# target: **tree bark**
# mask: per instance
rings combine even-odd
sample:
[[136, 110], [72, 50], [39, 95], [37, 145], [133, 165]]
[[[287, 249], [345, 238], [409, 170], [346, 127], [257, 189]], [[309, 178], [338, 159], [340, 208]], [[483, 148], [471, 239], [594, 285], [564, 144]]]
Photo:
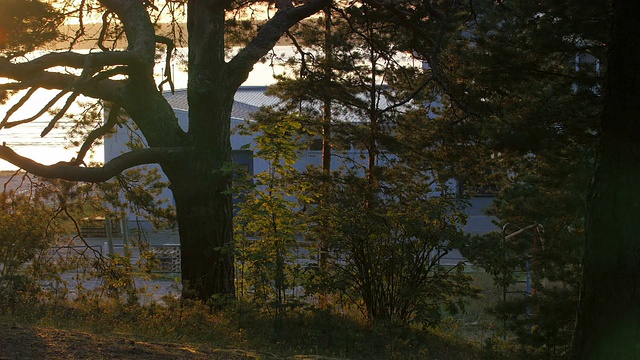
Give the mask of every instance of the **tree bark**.
[[193, 150], [187, 160], [162, 165], [170, 182], [175, 201], [181, 245], [183, 298], [190, 298], [206, 302], [215, 298], [231, 298], [235, 296], [232, 227], [231, 174], [224, 171], [225, 165], [231, 163], [230, 124], [231, 111], [236, 87], [230, 85], [225, 58], [224, 34], [225, 8], [205, 1], [188, 1], [189, 59], [188, 90], [189, 114], [189, 125], [186, 147]]
[[199, 161], [190, 161], [186, 164], [167, 171], [175, 201], [181, 245], [182, 292], [183, 298], [194, 299], [204, 302], [222, 300], [235, 297], [232, 233], [232, 205], [230, 193], [230, 175], [215, 170], [212, 164], [203, 159]]
[[613, 23], [608, 53], [605, 101], [595, 173], [590, 192], [583, 277], [578, 315], [572, 350], [572, 359], [640, 359], [640, 222], [638, 217], [640, 213], [640, 38], [636, 32], [640, 27], [640, 3], [635, 0], [613, 0]]

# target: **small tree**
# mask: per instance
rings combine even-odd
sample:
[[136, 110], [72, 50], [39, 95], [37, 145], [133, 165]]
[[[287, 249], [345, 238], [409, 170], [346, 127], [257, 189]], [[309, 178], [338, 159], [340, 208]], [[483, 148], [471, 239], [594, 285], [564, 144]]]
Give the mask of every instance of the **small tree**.
[[[606, 1], [570, 1], [554, 4], [546, 2], [500, 3], [477, 1], [474, 7], [477, 16], [466, 24], [466, 35], [451, 43], [447, 50], [451, 67], [445, 71], [452, 85], [448, 95], [462, 102], [464, 107], [453, 101], [444, 117], [451, 120], [449, 143], [443, 150], [452, 154], [469, 153], [480, 148], [479, 159], [461, 156], [451, 165], [466, 177], [465, 185], [470, 194], [488, 184], [494, 192], [494, 203], [487, 213], [499, 219], [498, 226], [507, 225], [507, 232], [536, 223], [544, 227], [535, 247], [533, 230], [504, 243], [500, 232], [473, 239], [463, 253], [471, 262], [480, 265], [493, 274], [499, 285], [506, 286], [520, 280], [513, 272], [523, 273], [528, 261], [532, 283], [529, 297], [511, 297], [496, 309], [499, 316], [510, 318], [508, 324], [523, 344], [546, 349], [548, 357], [566, 356], [575, 319], [583, 250], [582, 242], [586, 218], [586, 192], [592, 176], [599, 114], [602, 110], [602, 71], [606, 66], [603, 56], [606, 40]], [[465, 117], [448, 115], [464, 113]]]
[[469, 284], [469, 277], [463, 273], [463, 264], [442, 264], [441, 260], [452, 249], [459, 247], [466, 238], [457, 226], [462, 221], [461, 204], [447, 197], [436, 197], [420, 188], [425, 184], [413, 181], [408, 183], [385, 177], [388, 188], [375, 194], [377, 203], [375, 207], [366, 206], [371, 194], [367, 187], [367, 180], [357, 177], [347, 177], [342, 184], [335, 186], [332, 198], [333, 221], [337, 224], [336, 235], [331, 244], [331, 259], [335, 280], [334, 286], [345, 294], [356, 304], [361, 304], [363, 312], [369, 319], [378, 321], [417, 322], [432, 324], [439, 322], [443, 311], [457, 312], [463, 306], [463, 297], [473, 295], [474, 291]]
[[[300, 51], [300, 58], [290, 61], [296, 65], [293, 78], [283, 79], [271, 90], [291, 103], [313, 113], [318, 121], [309, 124], [322, 138], [322, 168], [307, 171], [320, 191], [311, 208], [313, 223], [308, 237], [316, 241], [319, 253], [317, 266], [311, 263], [316, 284], [312, 290], [322, 295], [337, 289], [361, 307], [365, 315], [373, 320], [437, 322], [446, 303], [453, 309], [460, 297], [473, 293], [459, 267], [441, 267], [438, 259], [465, 238], [457, 229], [456, 223], [464, 220], [460, 211], [463, 204], [444, 190], [445, 177], [436, 176], [435, 167], [443, 169], [430, 138], [420, 138], [427, 115], [419, 102], [429, 97], [426, 88], [433, 75], [407, 59], [406, 51], [412, 48], [411, 39], [439, 28], [448, 16], [431, 7], [412, 2], [390, 3], [367, 2], [361, 6], [336, 7], [326, 10], [323, 21], [309, 21], [290, 31]], [[421, 16], [439, 18], [425, 25], [424, 33], [413, 27]], [[408, 125], [417, 120], [419, 130], [413, 138]], [[457, 8], [457, 4], [444, 2], [442, 8]], [[413, 7], [407, 19], [404, 6]], [[338, 163], [351, 170], [338, 169]]]
[[294, 298], [302, 267], [298, 251], [307, 226], [305, 210], [308, 202], [308, 185], [299, 177], [294, 165], [298, 159], [298, 152], [304, 144], [300, 142], [303, 131], [300, 116], [282, 109], [269, 111], [265, 109], [254, 115], [255, 121], [248, 125], [247, 131], [255, 135], [256, 144], [255, 155], [268, 163], [268, 170], [252, 178], [248, 189], [242, 190], [239, 195], [238, 210], [235, 221], [238, 244], [236, 248], [240, 264], [239, 275], [245, 283], [241, 290], [251, 294], [255, 300], [274, 304], [276, 317], [283, 311], [283, 306]]

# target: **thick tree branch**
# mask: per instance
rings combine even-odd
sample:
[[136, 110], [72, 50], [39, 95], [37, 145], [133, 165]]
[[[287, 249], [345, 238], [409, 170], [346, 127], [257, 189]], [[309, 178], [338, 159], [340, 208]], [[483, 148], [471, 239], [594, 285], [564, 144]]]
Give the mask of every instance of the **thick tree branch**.
[[125, 65], [136, 66], [142, 64], [141, 59], [134, 53], [127, 51], [120, 51], [100, 52], [85, 54], [68, 51], [70, 52], [63, 52], [49, 53], [29, 61], [20, 63], [13, 63], [5, 58], [0, 58], [0, 76], [9, 78], [20, 77], [40, 72], [55, 67], [70, 67], [78, 69], [84, 69], [89, 62], [93, 68], [101, 68], [109, 66]]
[[9, 82], [11, 83], [6, 83], [0, 84], [0, 91], [15, 91], [26, 90], [31, 88], [31, 86], [26, 84], [22, 82]]
[[294, 7], [293, 2], [290, 0], [276, 0], [276, 8], [279, 10], [284, 10], [289, 9]]
[[41, 137], [46, 136], [55, 126], [59, 120], [63, 117], [74, 102], [77, 97], [81, 94], [81, 90], [109, 77], [114, 75], [124, 73], [118, 68], [98, 73], [97, 75], [85, 81], [83, 81], [87, 74], [83, 70], [83, 75], [76, 79], [74, 84], [81, 84], [77, 86], [70, 86], [62, 90], [40, 109], [38, 113], [26, 119], [15, 121], [9, 121], [10, 117], [20, 108], [25, 105], [28, 100], [37, 89], [37, 87], [31, 87], [25, 95], [13, 106], [8, 110], [4, 118], [0, 123], [0, 128], [10, 128], [34, 121], [43, 115], [59, 100], [68, 93], [70, 87], [75, 87], [77, 90], [71, 93], [64, 105], [49, 122], [49, 123], [41, 133]]
[[[122, 80], [112, 80], [105, 76], [101, 73], [97, 76], [88, 80], [92, 82], [91, 86], [80, 86], [80, 77], [74, 75], [45, 71], [49, 66], [43, 67], [39, 64], [28, 63], [14, 64], [4, 61], [0, 58], [0, 78], [7, 78], [17, 81], [17, 83], [10, 83], [11, 87], [16, 89], [37, 88], [65, 90], [82, 87], [81, 95], [102, 99], [116, 102], [124, 84]], [[110, 76], [125, 73], [121, 70], [115, 73], [110, 73]], [[49, 63], [50, 67], [57, 66], [66, 66]]]
[[[66, 113], [80, 93], [81, 90], [86, 87], [92, 82], [105, 79], [104, 75], [111, 72], [109, 71], [105, 71], [100, 73], [94, 77], [87, 80], [87, 78], [91, 75], [93, 67], [91, 65], [91, 61], [87, 58], [86, 64], [80, 77], [76, 81], [74, 85], [75, 90], [67, 99], [64, 105], [50, 121], [46, 128], [41, 133], [41, 137], [45, 136], [54, 128], [57, 123]], [[42, 110], [48, 109], [54, 104], [50, 103]], [[120, 68], [111, 69], [120, 72]], [[39, 117], [40, 115], [35, 116]]]
[[329, 0], [312, 0], [303, 5], [295, 7], [286, 7], [277, 11], [275, 15], [262, 26], [257, 36], [234, 57], [228, 64], [229, 70], [229, 74], [233, 74], [231, 83], [237, 87], [245, 80], [255, 64], [274, 47], [277, 42], [288, 29], [300, 21], [314, 14], [327, 7], [332, 2]]
[[73, 181], [103, 182], [119, 174], [126, 169], [137, 166], [147, 164], [158, 163], [174, 159], [184, 149], [176, 148], [149, 148], [136, 150], [122, 154], [108, 162], [101, 167], [79, 167], [75, 163], [61, 162], [51, 165], [44, 165], [22, 156], [16, 153], [9, 147], [4, 144], [0, 146], [0, 158], [32, 174], [45, 178], [55, 178]]

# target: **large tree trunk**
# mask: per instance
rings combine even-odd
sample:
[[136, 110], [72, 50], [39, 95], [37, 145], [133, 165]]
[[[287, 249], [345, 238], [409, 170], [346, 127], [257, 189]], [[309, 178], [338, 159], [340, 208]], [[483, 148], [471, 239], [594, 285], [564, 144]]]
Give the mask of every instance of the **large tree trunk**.
[[207, 301], [214, 297], [234, 297], [234, 263], [232, 233], [232, 202], [230, 193], [232, 177], [226, 170], [231, 162], [230, 120], [236, 86], [232, 83], [225, 61], [224, 33], [225, 11], [222, 5], [208, 2], [191, 0], [188, 6], [189, 64], [188, 84], [189, 124], [187, 143], [191, 156], [180, 163], [163, 166], [171, 184], [171, 188], [175, 199], [182, 253], [182, 273], [183, 297]]
[[637, 32], [640, 27], [640, 3], [636, 0], [613, 0], [613, 24], [608, 55], [608, 65], [605, 103], [595, 175], [592, 185], [587, 225], [583, 280], [572, 356], [576, 359], [640, 359], [640, 38]]
[[231, 297], [235, 296], [234, 285], [234, 263], [232, 237], [232, 205], [229, 190], [230, 175], [214, 170], [212, 164], [201, 161], [190, 161], [177, 168], [177, 172], [171, 171], [169, 176], [176, 204], [181, 244], [183, 298], [195, 299], [206, 302], [215, 297]]

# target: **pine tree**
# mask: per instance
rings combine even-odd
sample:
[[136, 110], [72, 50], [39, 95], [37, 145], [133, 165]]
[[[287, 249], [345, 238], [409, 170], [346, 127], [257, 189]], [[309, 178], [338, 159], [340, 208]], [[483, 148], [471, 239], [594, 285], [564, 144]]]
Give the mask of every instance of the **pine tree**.
[[[442, 307], [457, 308], [460, 298], [473, 293], [459, 265], [447, 270], [438, 263], [441, 257], [465, 238], [456, 227], [462, 220], [461, 207], [463, 203], [450, 194], [446, 188], [447, 177], [437, 177], [433, 167], [442, 168], [443, 159], [436, 160], [431, 139], [411, 138], [412, 124], [426, 124], [427, 113], [421, 103], [429, 95], [424, 92], [429, 74], [424, 73], [418, 60], [413, 60], [406, 54], [412, 34], [395, 14], [395, 9], [372, 5], [335, 9], [331, 16], [330, 35], [326, 23], [315, 22], [303, 23], [291, 33], [299, 47], [300, 59], [291, 61], [298, 67], [293, 77], [280, 80], [270, 91], [321, 119], [308, 125], [318, 133], [324, 134], [323, 143], [332, 145], [334, 170], [342, 163], [348, 168], [328, 173], [325, 167], [308, 173], [324, 186], [329, 187], [311, 210], [323, 226], [314, 230], [327, 246], [326, 266], [319, 265], [321, 282], [351, 298], [362, 300], [364, 313], [370, 320], [431, 323], [439, 321]], [[331, 106], [331, 138], [326, 136], [326, 105], [328, 101]], [[331, 46], [309, 46], [320, 39], [331, 42]], [[420, 159], [420, 151], [430, 155]]]
[[536, 235], [537, 243], [534, 247], [534, 232], [503, 244], [502, 235], [491, 234], [474, 240], [465, 254], [470, 260], [484, 266], [505, 286], [517, 280], [511, 272], [524, 270], [528, 262], [533, 275], [530, 297], [509, 302], [502, 315], [511, 318], [516, 332], [524, 343], [545, 347], [550, 355], [566, 354], [574, 324], [582, 259], [587, 187], [592, 175], [598, 123], [602, 98], [601, 74], [606, 65], [603, 56], [606, 40], [606, 1], [589, 2], [537, 3], [475, 3], [476, 17], [468, 23], [466, 35], [457, 40], [448, 51], [451, 67], [446, 73], [450, 86], [451, 111], [468, 117], [458, 121], [450, 132], [457, 148], [450, 152], [457, 155], [466, 148], [471, 152], [481, 147], [485, 156], [474, 164], [461, 160], [457, 173], [465, 175], [467, 188], [471, 193], [490, 184], [497, 193], [490, 212], [508, 232], [534, 224], [541, 224], [545, 233]]

